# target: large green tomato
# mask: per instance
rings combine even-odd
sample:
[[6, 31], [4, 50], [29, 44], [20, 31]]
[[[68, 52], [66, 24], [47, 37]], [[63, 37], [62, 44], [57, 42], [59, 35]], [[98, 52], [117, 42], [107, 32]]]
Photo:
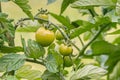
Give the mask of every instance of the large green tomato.
[[64, 44], [62, 44], [59, 46], [59, 50], [60, 54], [62, 54], [64, 56], [70, 56], [68, 55], [72, 54], [73, 50], [71, 46], [68, 46]]
[[54, 32], [44, 28], [45, 27], [41, 27], [36, 31], [35, 35], [36, 41], [42, 45], [44, 47], [48, 46], [54, 41], [55, 37], [55, 36]]

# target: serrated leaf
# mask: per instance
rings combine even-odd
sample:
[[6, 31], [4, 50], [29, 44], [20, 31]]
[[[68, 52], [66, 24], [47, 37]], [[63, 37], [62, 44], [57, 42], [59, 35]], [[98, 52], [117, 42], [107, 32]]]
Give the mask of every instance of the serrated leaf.
[[54, 73], [58, 72], [57, 68], [58, 68], [57, 62], [56, 61], [52, 54], [48, 54], [47, 58], [46, 59], [45, 65], [48, 71]]
[[26, 16], [28, 16], [33, 20], [34, 19], [32, 14], [30, 10], [31, 8], [28, 4], [29, 1], [27, 0], [11, 0], [20, 7], [23, 11], [24, 12], [28, 15]]
[[15, 30], [18, 32], [36, 32], [38, 30], [39, 26], [28, 26], [26, 27], [20, 27]]
[[83, 79], [87, 80], [88, 79], [99, 79], [107, 73], [107, 71], [97, 66], [89, 65], [87, 65], [77, 71], [73, 74], [70, 80], [74, 80]]
[[113, 0], [78, 0], [72, 4], [71, 7], [76, 8], [87, 8], [101, 6], [113, 6], [117, 5], [113, 2], [111, 1]]
[[10, 71], [19, 69], [24, 63], [25, 61], [25, 56], [24, 55], [16, 54], [9, 54], [7, 55], [6, 55], [0, 58], [0, 71], [5, 71], [9, 72]]
[[37, 59], [41, 57], [45, 54], [45, 50], [40, 44], [33, 40], [29, 39], [28, 39], [27, 43], [28, 45], [26, 49], [23, 51], [25, 51], [25, 55], [28, 57], [32, 58]]
[[53, 14], [55, 13], [50, 13], [52, 17], [53, 17], [58, 21], [69, 29], [73, 28], [73, 24], [72, 26], [70, 22], [68, 19], [61, 15]]
[[57, 0], [48, 0], [47, 5], [48, 5], [56, 1]]
[[58, 65], [59, 65], [63, 64], [63, 60], [61, 55], [59, 54], [54, 50], [50, 50], [50, 52], [54, 57]]
[[58, 74], [50, 72], [46, 70], [43, 74], [42, 77], [43, 80], [62, 80]]
[[119, 49], [114, 45], [110, 43], [109, 43], [106, 41], [97, 41], [95, 42], [91, 45], [91, 48], [94, 55], [99, 55], [106, 54], [110, 55], [109, 54], [113, 53]]
[[14, 53], [19, 52], [23, 52], [23, 48], [19, 46], [14, 46], [16, 47], [10, 46], [11, 47], [6, 46], [2, 46], [1, 48], [0, 46], [0, 52], [5, 53]]
[[31, 70], [32, 68], [33, 67], [29, 65], [25, 65], [23, 66], [19, 69], [16, 71], [16, 75], [19, 79], [20, 78], [31, 80], [34, 80], [41, 77], [41, 72], [36, 70]]
[[71, 39], [76, 37], [77, 36], [78, 36], [83, 33], [89, 31], [93, 28], [97, 26], [96, 25], [87, 21], [78, 20], [77, 22], [76, 20], [76, 24], [80, 26], [81, 27], [76, 28], [71, 31], [70, 37]]

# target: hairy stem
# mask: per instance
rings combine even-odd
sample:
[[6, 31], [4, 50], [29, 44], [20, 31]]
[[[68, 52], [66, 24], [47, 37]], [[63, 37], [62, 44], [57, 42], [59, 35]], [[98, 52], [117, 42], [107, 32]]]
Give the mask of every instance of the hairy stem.
[[30, 62], [40, 64], [44, 66], [44, 63], [43, 63], [39, 61], [30, 59], [26, 59], [27, 62]]
[[81, 42], [82, 46], [84, 46], [84, 44], [80, 36], [78, 36], [79, 41]]
[[101, 27], [99, 31], [97, 31], [97, 32], [93, 37], [82, 49], [79, 54], [76, 58], [77, 59], [82, 55], [83, 55], [88, 46], [94, 41], [95, 41], [100, 34], [109, 24], [109, 23]]

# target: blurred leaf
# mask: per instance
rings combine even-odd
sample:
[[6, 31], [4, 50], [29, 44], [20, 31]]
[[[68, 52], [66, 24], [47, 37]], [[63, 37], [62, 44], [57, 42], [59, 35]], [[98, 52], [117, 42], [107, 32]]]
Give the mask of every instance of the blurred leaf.
[[[107, 60], [105, 65], [109, 66], [108, 67], [108, 73], [111, 73], [112, 72], [114, 67], [115, 67], [118, 62], [119, 60], [120, 62], [120, 50], [117, 50], [117, 51], [111, 54], [110, 55], [108, 59], [109, 60]], [[120, 47], [119, 46], [119, 48], [120, 48]], [[113, 49], [112, 48], [112, 50], [113, 50]]]
[[66, 9], [69, 5], [70, 4], [76, 1], [77, 0], [63, 0], [61, 8], [61, 10], [60, 14], [62, 14]]
[[107, 34], [111, 35], [120, 34], [120, 29], [116, 29], [118, 30], [108, 33]]
[[17, 30], [15, 31], [20, 32], [36, 32], [38, 30], [39, 26], [28, 26], [26, 27], [21, 27], [17, 28]]
[[114, 44], [109, 43], [106, 41], [95, 41], [91, 46], [91, 48], [93, 52], [94, 55], [99, 55], [106, 54], [111, 55], [109, 54], [113, 53], [118, 50], [117, 46], [113, 45]]
[[93, 28], [97, 26], [96, 25], [87, 21], [85, 21], [79, 20], [75, 22], [79, 25], [81, 26], [77, 28], [76, 28], [71, 31], [70, 37], [71, 39], [76, 37], [77, 36], [78, 36], [83, 33], [89, 31]]
[[101, 6], [115, 6], [116, 4], [111, 1], [113, 0], [78, 0], [72, 4], [71, 7], [76, 8], [87, 8]]
[[11, 0], [20, 7], [23, 11], [24, 12], [28, 15], [26, 16], [28, 16], [33, 20], [34, 19], [32, 14], [30, 10], [31, 8], [28, 4], [29, 1], [27, 0]]
[[120, 0], [117, 0], [116, 7], [116, 13], [119, 17], [120, 15]]
[[120, 78], [120, 70], [119, 72], [120, 66], [120, 60], [115, 66], [113, 71], [110, 75], [110, 80], [119, 80]]
[[46, 70], [43, 74], [42, 76], [42, 80], [62, 80], [58, 74], [57, 73], [53, 73]]
[[23, 48], [19, 46], [14, 46], [16, 47], [10, 46], [11, 47], [5, 46], [1, 46], [0, 48], [0, 52], [5, 53], [12, 53], [23, 52]]
[[48, 0], [48, 4], [47, 2], [48, 5], [56, 1], [57, 0]]
[[50, 13], [52, 17], [53, 17], [58, 21], [69, 29], [73, 28], [73, 24], [72, 26], [70, 22], [68, 19], [61, 15], [57, 15], [53, 13]]
[[20, 78], [31, 80], [34, 80], [41, 77], [41, 72], [36, 70], [32, 70], [31, 71], [32, 67], [31, 65], [25, 65], [23, 66], [19, 69], [16, 71], [16, 75], [19, 79]]
[[57, 62], [56, 61], [52, 54], [48, 54], [47, 58], [46, 59], [45, 65], [48, 71], [54, 73], [58, 72], [57, 68], [58, 68]]
[[95, 79], [99, 79], [107, 73], [107, 71], [97, 66], [89, 65], [87, 65], [77, 71], [72, 75], [70, 80], [81, 80], [84, 79], [82, 80], [86, 79], [84, 80]]
[[41, 57], [45, 54], [45, 50], [40, 44], [33, 40], [29, 39], [28, 39], [27, 43], [28, 45], [24, 51], [26, 56], [32, 58], [37, 59]]
[[6, 55], [0, 58], [0, 71], [5, 71], [9, 72], [10, 71], [19, 69], [24, 63], [25, 61], [25, 56], [24, 55], [16, 54], [9, 54], [7, 55]]
[[90, 39], [91, 39], [92, 35], [93, 36], [91, 32], [88, 31], [84, 33], [83, 40], [86, 41]]
[[120, 44], [120, 36], [116, 38], [113, 42], [115, 44]]
[[0, 0], [0, 2], [7, 2], [11, 0], [9, 0]]
[[18, 77], [10, 75], [8, 76], [7, 76], [3, 79], [6, 80], [20, 80], [16, 78]]

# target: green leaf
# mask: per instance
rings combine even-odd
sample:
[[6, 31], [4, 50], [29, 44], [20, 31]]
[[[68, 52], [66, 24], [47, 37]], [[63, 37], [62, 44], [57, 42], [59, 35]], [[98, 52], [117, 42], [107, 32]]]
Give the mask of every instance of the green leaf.
[[81, 79], [85, 80], [84, 79], [86, 80], [93, 79], [99, 79], [107, 73], [107, 71], [97, 66], [89, 65], [87, 65], [77, 71], [73, 74], [70, 80], [83, 80]]
[[58, 72], [57, 68], [58, 68], [57, 62], [56, 61], [52, 54], [48, 54], [47, 58], [46, 59], [45, 65], [48, 71], [54, 73]]
[[25, 27], [21, 27], [17, 28], [17, 30], [15, 31], [20, 32], [36, 32], [38, 30], [39, 26], [27, 26]]
[[23, 67], [23, 65], [25, 61], [25, 56], [24, 55], [16, 54], [9, 54], [7, 55], [6, 55], [0, 58], [0, 71], [5, 71], [9, 72], [10, 71], [19, 69], [22, 65]]
[[61, 10], [60, 14], [62, 14], [70, 4], [76, 1], [77, 0], [63, 0], [61, 8]]
[[86, 41], [90, 39], [91, 39], [92, 35], [93, 36], [91, 32], [87, 31], [89, 32], [85, 32], [83, 38], [84, 41]]
[[63, 60], [61, 55], [58, 53], [56, 53], [58, 52], [54, 50], [50, 50], [51, 55], [52, 54], [56, 61], [58, 65], [59, 65], [63, 64]]
[[14, 46], [16, 47], [10, 46], [11, 47], [6, 46], [2, 46], [1, 48], [0, 46], [0, 52], [5, 53], [12, 53], [23, 52], [23, 48], [19, 46]]
[[77, 19], [76, 23], [81, 26], [77, 28], [76, 28], [71, 31], [70, 37], [71, 39], [76, 37], [77, 36], [78, 36], [83, 33], [89, 31], [93, 28], [97, 26], [96, 25], [87, 21], [78, 20]]
[[120, 29], [116, 29], [118, 30], [108, 33], [107, 34], [111, 35], [120, 34]]
[[30, 10], [31, 8], [28, 4], [29, 1], [27, 0], [11, 0], [20, 7], [23, 11], [24, 12], [33, 20], [34, 20], [33, 16]]
[[[109, 59], [108, 57], [108, 61], [107, 59], [105, 66], [106, 64], [108, 66], [107, 70], [108, 68], [108, 73], [110, 73], [114, 70], [113, 69], [120, 60], [120, 50], [115, 51], [114, 53], [110, 54]], [[118, 48], [120, 48], [119, 46]]]
[[40, 44], [33, 40], [29, 39], [28, 39], [27, 43], [28, 45], [26, 49], [23, 51], [25, 51], [25, 55], [28, 57], [32, 58], [37, 59], [41, 57], [45, 54], [45, 50]]
[[19, 79], [20, 78], [31, 80], [34, 80], [41, 77], [41, 72], [36, 70], [32, 70], [32, 66], [30, 65], [25, 65], [23, 66], [19, 69], [16, 71], [16, 75]]
[[9, 0], [0, 0], [0, 2], [7, 2], [11, 0]]
[[42, 80], [62, 80], [58, 74], [50, 72], [46, 70], [43, 74], [42, 76]]
[[50, 4], [56, 1], [57, 0], [48, 0], [47, 4], [49, 5]]
[[120, 0], [117, 0], [116, 7], [116, 12], [119, 17], [120, 15]]
[[53, 17], [58, 21], [69, 29], [73, 28], [73, 24], [72, 26], [70, 22], [68, 19], [61, 15], [57, 15], [53, 13], [50, 13], [52, 17]]
[[114, 44], [109, 43], [106, 41], [95, 41], [91, 46], [91, 48], [93, 52], [94, 55], [99, 55], [106, 54], [110, 55], [109, 54], [113, 53], [118, 50], [117, 46], [113, 45]]
[[14, 76], [8, 75], [10, 76], [5, 77], [4, 80], [16, 80], [20, 80], [16, 78], [18, 77]]
[[110, 76], [110, 80], [119, 80], [120, 76], [120, 70], [119, 72], [120, 66], [120, 60], [115, 66], [113, 70], [113, 71]]
[[76, 8], [88, 8], [100, 6], [113, 6], [117, 5], [113, 2], [111, 1], [113, 0], [78, 0], [72, 4], [71, 7]]
[[116, 38], [113, 42], [115, 44], [120, 44], [120, 36]]

